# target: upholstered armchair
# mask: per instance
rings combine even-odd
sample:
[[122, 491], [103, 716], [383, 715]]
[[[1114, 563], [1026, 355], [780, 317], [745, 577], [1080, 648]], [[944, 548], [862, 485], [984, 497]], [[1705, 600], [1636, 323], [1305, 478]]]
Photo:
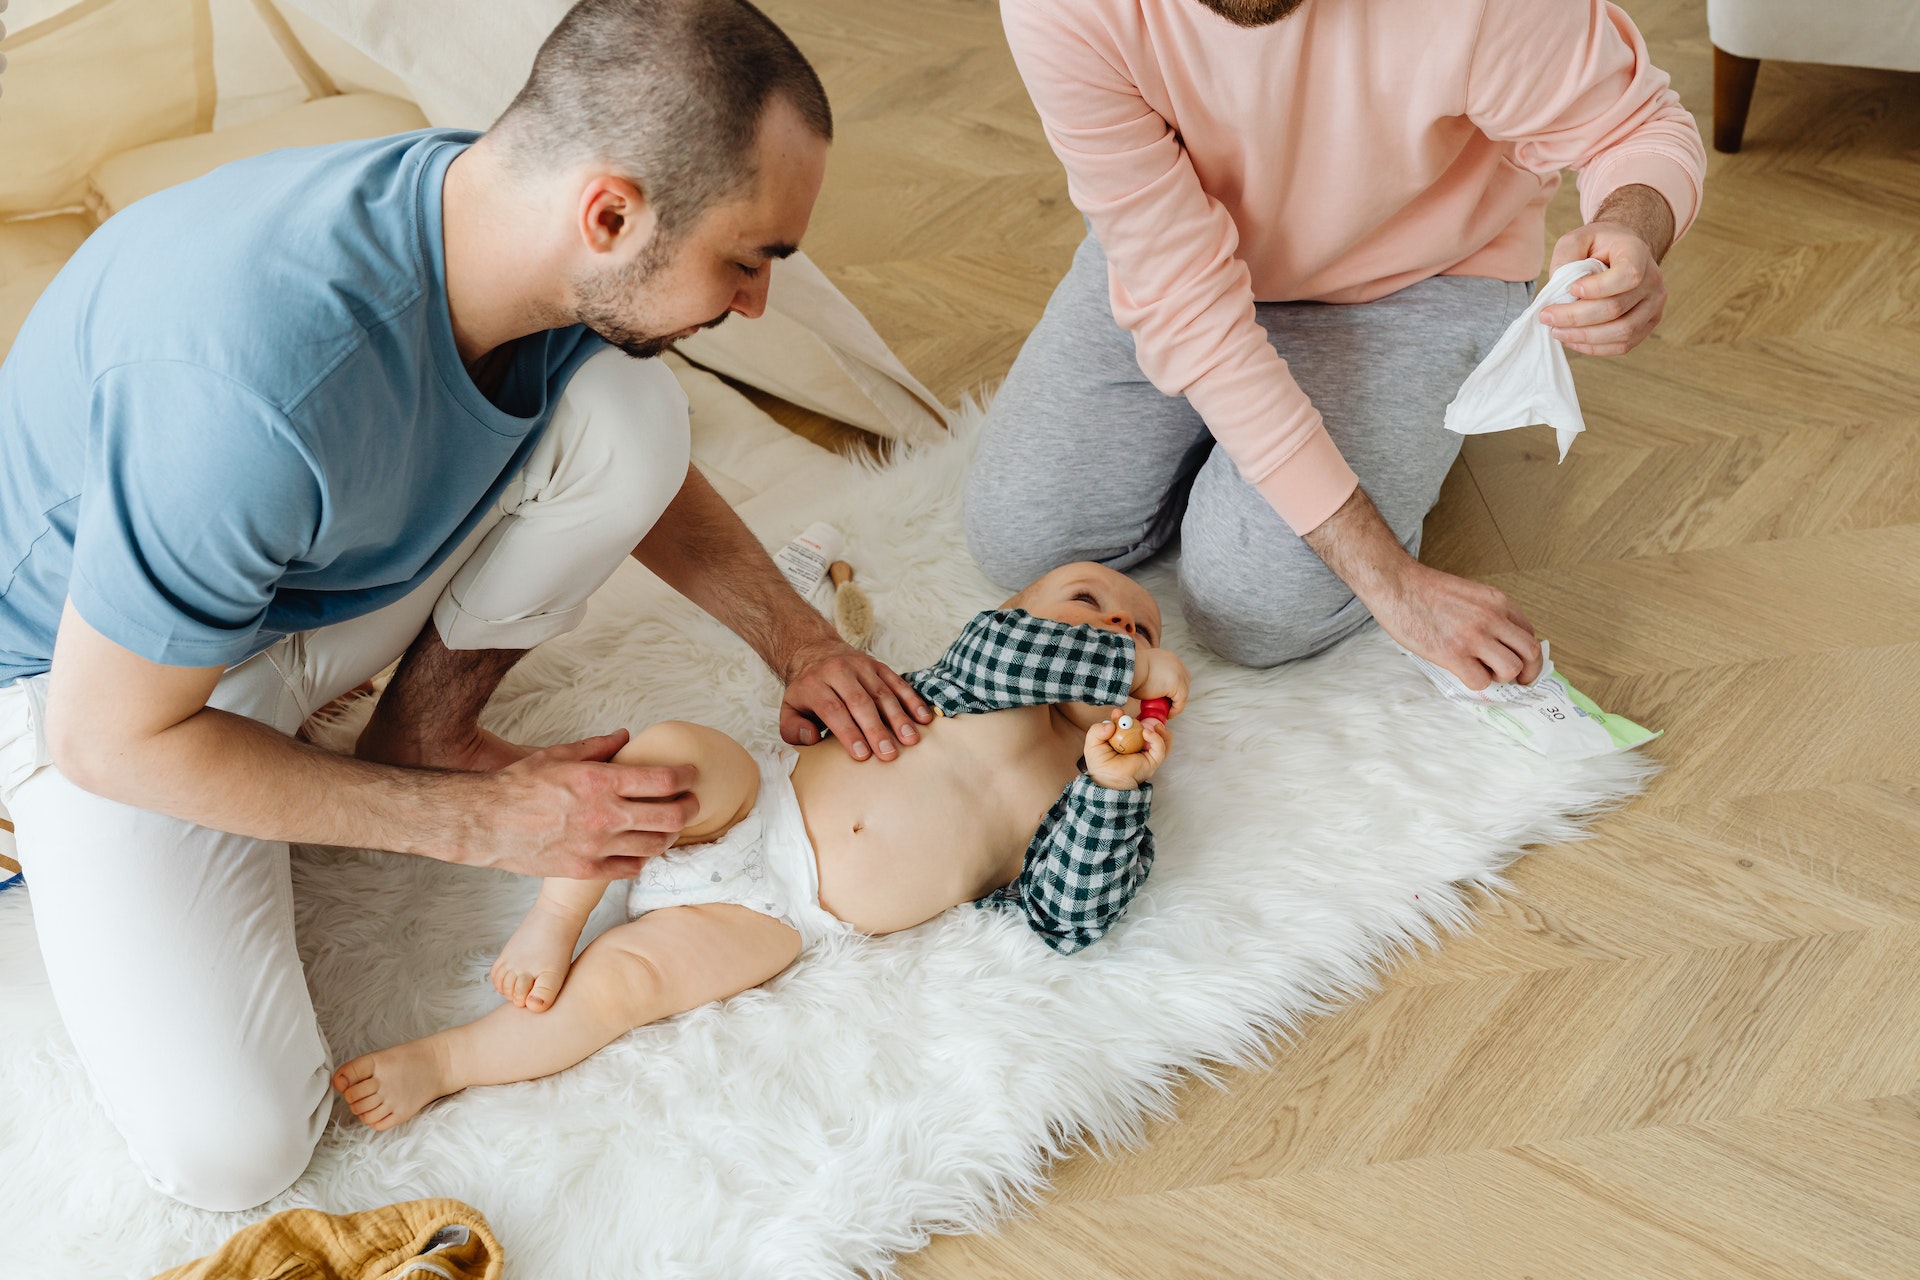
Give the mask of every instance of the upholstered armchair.
[[1714, 147], [1723, 152], [1739, 151], [1761, 60], [1781, 60], [1920, 72], [1920, 0], [1707, 0], [1710, 35], [1714, 50]]

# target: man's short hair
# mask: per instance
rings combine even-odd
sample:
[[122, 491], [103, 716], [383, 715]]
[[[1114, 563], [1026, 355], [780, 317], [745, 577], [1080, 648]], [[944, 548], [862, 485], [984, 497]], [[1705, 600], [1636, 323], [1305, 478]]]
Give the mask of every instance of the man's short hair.
[[756, 178], [754, 143], [766, 106], [777, 97], [789, 103], [812, 132], [830, 141], [833, 121], [825, 92], [812, 66], [782, 30], [747, 0], [581, 0], [548, 36], [536, 56], [528, 81], [494, 126], [511, 156], [533, 166], [599, 161], [640, 187], [669, 235], [686, 229], [709, 207], [750, 190]]

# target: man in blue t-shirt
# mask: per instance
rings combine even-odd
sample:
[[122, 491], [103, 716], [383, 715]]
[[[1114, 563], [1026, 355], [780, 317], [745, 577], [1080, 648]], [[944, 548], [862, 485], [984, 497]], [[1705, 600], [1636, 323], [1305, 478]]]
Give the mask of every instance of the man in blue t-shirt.
[[[629, 876], [693, 815], [691, 770], [613, 764], [624, 732], [529, 753], [481, 731], [478, 715], [523, 651], [578, 624], [588, 596], [629, 553], [741, 635], [785, 681], [783, 736], [810, 743], [826, 725], [856, 758], [893, 758], [932, 714], [894, 671], [841, 643], [688, 461], [687, 402], [655, 356], [679, 336], [764, 308], [769, 272], [800, 241], [820, 186], [832, 119], [817, 77], [788, 39], [745, 0], [583, 0], [548, 38], [519, 97], [486, 135], [439, 130], [261, 156], [135, 204], [98, 230], [40, 299], [0, 371], [0, 805], [12, 814], [54, 996], [100, 1096], [154, 1185], [194, 1205], [233, 1210], [265, 1201], [299, 1176], [328, 1117], [328, 1062], [293, 941], [287, 842], [377, 847], [540, 876]], [[308, 716], [398, 658], [400, 666], [351, 760], [306, 747], [293, 736]]]

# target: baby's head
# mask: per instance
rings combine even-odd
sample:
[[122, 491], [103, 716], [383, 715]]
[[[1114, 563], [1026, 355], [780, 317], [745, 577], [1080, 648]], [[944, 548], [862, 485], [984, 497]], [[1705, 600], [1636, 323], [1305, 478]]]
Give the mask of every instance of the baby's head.
[[1073, 625], [1084, 624], [1136, 637], [1148, 646], [1158, 646], [1163, 634], [1160, 610], [1152, 595], [1130, 577], [1090, 561], [1065, 565], [1038, 578], [1006, 601], [1002, 607], [1023, 609], [1033, 615]]

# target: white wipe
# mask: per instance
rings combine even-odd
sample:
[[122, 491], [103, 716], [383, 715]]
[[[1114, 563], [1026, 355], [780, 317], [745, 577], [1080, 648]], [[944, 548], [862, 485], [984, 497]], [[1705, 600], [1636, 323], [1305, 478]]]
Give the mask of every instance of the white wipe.
[[1481, 719], [1546, 757], [1571, 760], [1601, 756], [1636, 747], [1660, 735], [1622, 717], [1608, 714], [1574, 688], [1553, 667], [1548, 642], [1542, 641], [1542, 674], [1531, 684], [1495, 683], [1480, 691], [1470, 690], [1452, 672], [1402, 648], [1441, 693], [1451, 701], [1469, 708]]
[[1558, 440], [1560, 461], [1564, 461], [1574, 437], [1585, 428], [1565, 350], [1538, 317], [1543, 308], [1576, 300], [1569, 289], [1575, 281], [1606, 269], [1603, 262], [1590, 258], [1567, 264], [1555, 272], [1530, 305], [1508, 328], [1481, 363], [1466, 379], [1445, 412], [1444, 427], [1461, 434], [1484, 434], [1544, 423], [1553, 427]]

